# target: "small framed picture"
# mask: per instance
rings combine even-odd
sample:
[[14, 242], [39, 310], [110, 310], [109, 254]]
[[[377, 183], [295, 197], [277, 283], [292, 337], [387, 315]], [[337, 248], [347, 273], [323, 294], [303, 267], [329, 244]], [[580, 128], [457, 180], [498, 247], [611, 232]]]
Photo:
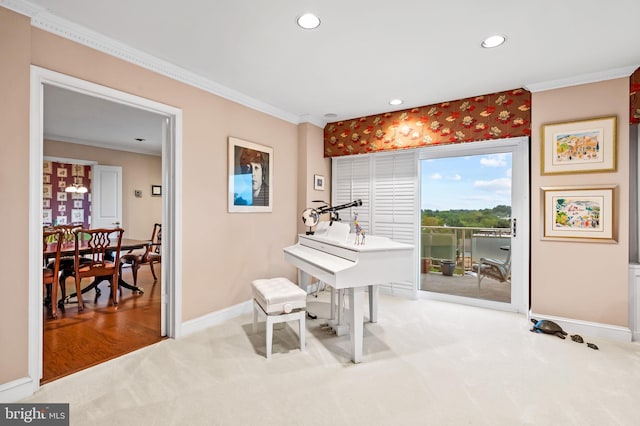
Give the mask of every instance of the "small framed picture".
[[151, 195], [154, 196], [161, 196], [162, 194], [162, 187], [159, 185], [152, 185], [151, 188]]
[[314, 175], [314, 189], [317, 190], [325, 190], [325, 177], [321, 175], [316, 175], [318, 174]]

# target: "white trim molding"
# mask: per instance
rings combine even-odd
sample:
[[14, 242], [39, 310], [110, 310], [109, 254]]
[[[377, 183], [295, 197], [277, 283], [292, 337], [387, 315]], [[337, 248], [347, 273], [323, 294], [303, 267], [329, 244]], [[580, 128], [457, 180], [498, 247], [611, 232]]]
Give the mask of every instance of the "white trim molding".
[[246, 301], [215, 312], [210, 313], [194, 319], [186, 321], [182, 323], [182, 335], [183, 337], [206, 329], [210, 327], [222, 324], [229, 320], [252, 312], [253, 306], [252, 301]]
[[537, 320], [551, 320], [559, 325], [571, 335], [578, 334], [588, 339], [597, 338], [602, 338], [613, 341], [624, 342], [631, 342], [632, 338], [631, 330], [627, 327], [618, 326], [600, 323], [590, 322], [581, 320], [537, 314], [529, 311], [529, 319], [534, 318]]
[[13, 403], [27, 397], [31, 396], [37, 388], [36, 385], [31, 377], [25, 377], [23, 378], [17, 379], [7, 383], [0, 384], [0, 403]]
[[536, 83], [526, 84], [524, 87], [532, 93], [568, 87], [573, 86], [598, 82], [619, 78], [629, 77], [640, 65], [636, 65], [593, 73], [579, 75], [568, 78]]
[[167, 77], [258, 111], [297, 125], [306, 122], [324, 128], [326, 121], [314, 116], [308, 115], [299, 116], [283, 110], [227, 87], [180, 67], [160, 59], [105, 36], [99, 33], [50, 13], [46, 8], [32, 4], [24, 0], [0, 0], [0, 6], [4, 7], [31, 18], [32, 26], [75, 42]]
[[631, 330], [633, 341], [640, 341], [640, 264], [634, 263], [629, 265], [629, 326]]

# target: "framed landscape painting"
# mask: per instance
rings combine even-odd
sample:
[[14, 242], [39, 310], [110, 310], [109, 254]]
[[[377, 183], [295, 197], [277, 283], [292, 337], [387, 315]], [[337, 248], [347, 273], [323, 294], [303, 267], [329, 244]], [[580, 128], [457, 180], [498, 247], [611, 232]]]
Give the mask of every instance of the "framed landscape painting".
[[541, 158], [541, 174], [546, 175], [551, 174], [574, 173], [604, 172], [616, 170], [616, 132], [617, 120], [615, 116], [543, 125], [542, 129]]
[[596, 242], [615, 242], [614, 235], [614, 197], [615, 185], [600, 185], [587, 187], [542, 187], [542, 192], [544, 224], [543, 239], [556, 240], [578, 240]]

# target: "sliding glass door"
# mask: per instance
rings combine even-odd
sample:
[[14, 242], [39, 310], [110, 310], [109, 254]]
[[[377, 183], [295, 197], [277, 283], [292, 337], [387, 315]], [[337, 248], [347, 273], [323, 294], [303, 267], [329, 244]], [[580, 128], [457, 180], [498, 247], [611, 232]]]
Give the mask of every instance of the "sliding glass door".
[[469, 304], [523, 312], [527, 310], [528, 280], [528, 187], [528, 139], [520, 138], [494, 142], [469, 143], [423, 149], [420, 154], [420, 278], [419, 287], [427, 297]]

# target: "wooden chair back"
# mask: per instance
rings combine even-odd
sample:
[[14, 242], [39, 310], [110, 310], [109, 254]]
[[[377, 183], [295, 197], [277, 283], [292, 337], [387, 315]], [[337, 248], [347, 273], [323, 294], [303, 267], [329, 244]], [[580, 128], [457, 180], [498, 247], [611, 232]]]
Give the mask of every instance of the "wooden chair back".
[[49, 263], [49, 267], [45, 266], [48, 263], [45, 261], [43, 267], [43, 286], [51, 285], [50, 298], [51, 307], [50, 310], [51, 317], [56, 318], [57, 316], [57, 310], [58, 278], [60, 270], [60, 266], [61, 250], [63, 238], [63, 233], [58, 230], [45, 230], [43, 233], [43, 252], [47, 252], [50, 247], [55, 243], [55, 253], [53, 257], [53, 261]]
[[75, 268], [76, 292], [78, 295], [78, 309], [83, 311], [83, 306], [81, 294], [81, 282], [82, 278], [91, 277], [109, 277], [111, 284], [112, 302], [117, 306], [118, 275], [122, 237], [124, 230], [120, 228], [109, 229], [103, 228], [95, 229], [80, 229], [75, 231]]
[[161, 253], [162, 233], [162, 225], [158, 223], [155, 223], [153, 229], [151, 239], [152, 247], [152, 251], [157, 254], [159, 255]]
[[131, 265], [131, 269], [135, 286], [137, 287], [137, 276], [140, 266], [147, 264], [149, 265], [155, 283], [158, 278], [155, 272], [154, 265], [156, 263], [161, 263], [162, 224], [155, 223], [153, 229], [151, 237], [143, 253], [135, 253], [131, 251], [121, 257], [121, 268], [123, 264], [127, 264]]
[[55, 225], [53, 228], [54, 230], [58, 230], [63, 232], [63, 241], [73, 241], [75, 237], [74, 238], [74, 233], [78, 230], [82, 229], [82, 225], [75, 225], [71, 224], [69, 225]]

